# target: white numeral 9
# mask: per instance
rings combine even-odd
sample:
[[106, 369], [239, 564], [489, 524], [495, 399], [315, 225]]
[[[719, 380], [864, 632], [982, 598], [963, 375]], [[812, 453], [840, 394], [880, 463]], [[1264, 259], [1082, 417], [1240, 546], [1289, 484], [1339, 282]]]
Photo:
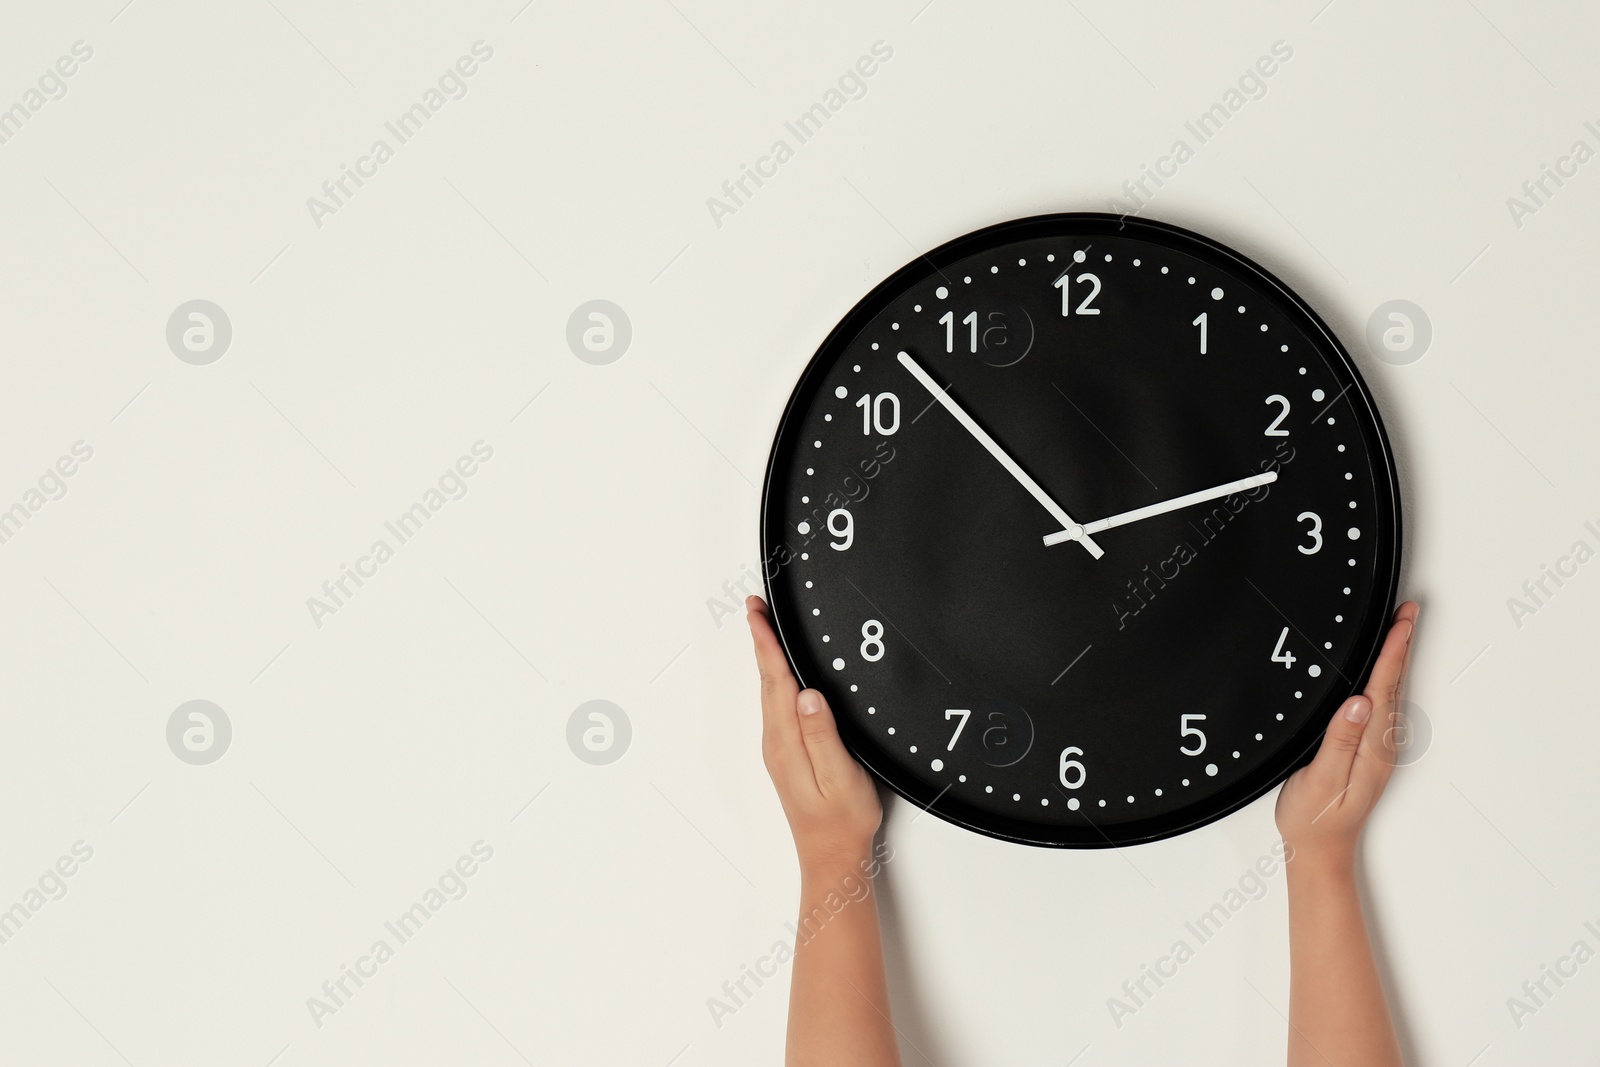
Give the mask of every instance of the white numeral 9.
[[[1080, 756], [1084, 754], [1081, 748], [1074, 746], [1068, 746], [1062, 750], [1059, 765], [1059, 780], [1061, 785], [1068, 789], [1077, 789], [1084, 785], [1087, 775], [1085, 765], [1078, 760], [1068, 758], [1072, 755]], [[1073, 780], [1068, 780], [1069, 771], [1074, 774]]]
[[829, 542], [831, 548], [838, 551], [844, 551], [850, 548], [853, 543], [853, 517], [849, 511], [838, 507], [830, 512], [827, 519], [827, 527], [830, 533], [841, 540]]

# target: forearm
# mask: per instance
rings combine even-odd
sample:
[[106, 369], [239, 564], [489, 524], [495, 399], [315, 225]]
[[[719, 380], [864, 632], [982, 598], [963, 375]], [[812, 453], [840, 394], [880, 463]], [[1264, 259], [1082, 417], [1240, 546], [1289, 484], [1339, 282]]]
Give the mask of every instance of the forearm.
[[802, 869], [801, 899], [790, 998], [787, 1049], [787, 1067], [898, 1067], [900, 1062], [895, 1034], [892, 1026], [875, 892], [871, 879], [862, 872], [870, 866], [865, 852], [862, 862], [826, 863]]
[[1355, 879], [1353, 860], [1295, 856], [1287, 865], [1291, 952], [1289, 1067], [1324, 1067], [1328, 1063], [1366, 1067], [1401, 1067], [1402, 1060], [1370, 942]]

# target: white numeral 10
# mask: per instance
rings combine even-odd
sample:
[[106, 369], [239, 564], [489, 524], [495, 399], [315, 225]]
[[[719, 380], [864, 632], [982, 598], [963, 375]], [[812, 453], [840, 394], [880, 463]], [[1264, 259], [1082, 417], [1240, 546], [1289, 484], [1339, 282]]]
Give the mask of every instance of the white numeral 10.
[[[897, 395], [893, 393], [881, 393], [874, 398], [869, 394], [863, 394], [854, 405], [863, 411], [863, 435], [870, 435], [874, 429], [880, 434], [886, 436], [894, 434], [898, 430], [900, 422], [900, 408]], [[891, 418], [885, 418], [886, 408]]]
[[[1085, 764], [1076, 759], [1070, 759], [1069, 756], [1081, 756], [1085, 753], [1078, 746], [1068, 746], [1062, 750], [1059, 765], [1059, 780], [1061, 785], [1068, 789], [1077, 789], [1084, 785], [1087, 776]], [[1072, 777], [1069, 781], [1069, 773]]]

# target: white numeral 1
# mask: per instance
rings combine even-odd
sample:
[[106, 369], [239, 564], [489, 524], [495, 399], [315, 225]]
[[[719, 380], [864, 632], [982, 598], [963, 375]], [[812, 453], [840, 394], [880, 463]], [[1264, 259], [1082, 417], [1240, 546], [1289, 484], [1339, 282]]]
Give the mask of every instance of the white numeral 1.
[[1201, 355], [1207, 354], [1207, 313], [1203, 312], [1190, 324], [1198, 326], [1200, 330], [1199, 351]]

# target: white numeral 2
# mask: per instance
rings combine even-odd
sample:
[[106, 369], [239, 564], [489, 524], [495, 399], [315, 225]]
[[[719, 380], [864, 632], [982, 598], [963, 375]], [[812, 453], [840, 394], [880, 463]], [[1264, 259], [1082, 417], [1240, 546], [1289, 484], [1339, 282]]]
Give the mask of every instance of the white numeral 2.
[[1277, 429], [1287, 417], [1291, 411], [1289, 399], [1281, 395], [1275, 394], [1266, 398], [1265, 404], [1282, 404], [1282, 411], [1264, 431], [1264, 435], [1278, 437], [1289, 436], [1289, 431]]

